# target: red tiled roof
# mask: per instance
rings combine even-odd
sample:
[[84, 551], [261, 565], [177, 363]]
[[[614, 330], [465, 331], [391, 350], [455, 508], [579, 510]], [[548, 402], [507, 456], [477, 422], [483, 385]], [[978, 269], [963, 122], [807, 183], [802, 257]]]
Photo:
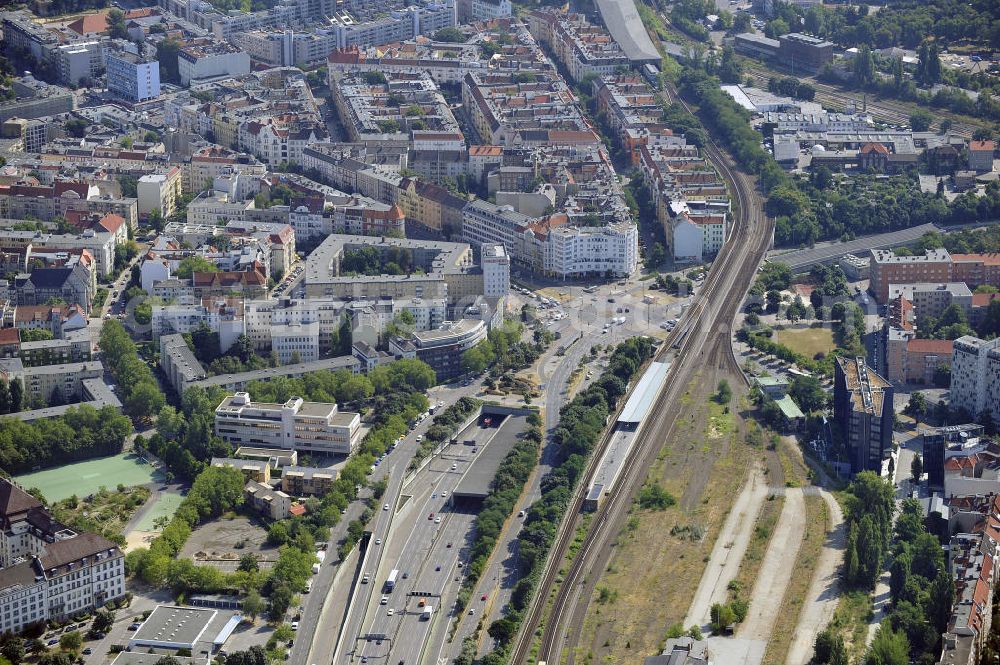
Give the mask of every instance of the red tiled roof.
[[925, 339], [910, 339], [907, 344], [907, 351], [915, 353], [936, 353], [942, 355], [951, 355], [953, 348], [953, 342], [949, 340]]
[[883, 144], [879, 143], [870, 142], [861, 147], [861, 154], [868, 154], [874, 152], [887, 155], [889, 151]]
[[16, 328], [4, 328], [0, 330], [0, 345], [18, 345], [20, 342], [19, 330]]
[[95, 14], [87, 15], [70, 23], [67, 27], [71, 30], [81, 35], [100, 33], [104, 33], [110, 28], [107, 19], [107, 12]]
[[1000, 293], [973, 293], [972, 298], [972, 307], [987, 307], [991, 301], [995, 299], [1000, 299]]
[[996, 145], [994, 141], [974, 141], [976, 140], [970, 142], [969, 147], [969, 151], [987, 151], [994, 152]]
[[118, 231], [125, 223], [124, 218], [116, 214], [111, 213], [107, 214], [99, 220], [98, 225], [99, 225], [109, 232], [114, 233]]

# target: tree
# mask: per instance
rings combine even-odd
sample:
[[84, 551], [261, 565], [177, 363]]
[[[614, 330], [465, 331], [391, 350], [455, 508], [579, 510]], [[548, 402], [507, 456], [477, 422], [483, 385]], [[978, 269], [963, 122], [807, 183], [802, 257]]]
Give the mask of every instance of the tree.
[[950, 620], [955, 598], [955, 590], [954, 583], [950, 574], [946, 569], [942, 568], [935, 577], [931, 585], [927, 600], [926, 615], [937, 633], [941, 634], [946, 630]]
[[860, 47], [859, 51], [855, 57], [853, 63], [853, 79], [855, 84], [861, 87], [865, 87], [873, 82], [875, 77], [875, 68], [874, 57], [870, 48], [866, 45]]
[[734, 611], [727, 605], [716, 603], [710, 608], [710, 615], [713, 632], [719, 634], [726, 630], [736, 621], [736, 617]]
[[177, 271], [175, 273], [175, 277], [182, 279], [190, 279], [193, 272], [206, 273], [219, 272], [219, 268], [214, 264], [203, 257], [195, 255], [193, 255], [183, 259], [178, 265]]
[[911, 416], [918, 424], [926, 414], [927, 408], [926, 397], [921, 391], [914, 391], [911, 394], [908, 402], [903, 412]]
[[814, 645], [814, 656], [812, 662], [818, 665], [847, 665], [848, 663], [846, 648], [842, 637], [834, 632], [829, 628], [826, 628], [817, 635]]
[[108, 23], [110, 37], [116, 39], [128, 39], [128, 34], [125, 19], [125, 13], [119, 9], [115, 8], [109, 11], [106, 18]]
[[911, 479], [914, 484], [919, 484], [923, 474], [923, 467], [921, 455], [915, 454], [911, 463]]
[[242, 609], [251, 619], [253, 623], [259, 615], [263, 612], [266, 606], [264, 601], [260, 594], [251, 589], [242, 600]]
[[75, 652], [79, 650], [82, 644], [82, 635], [77, 631], [70, 632], [60, 636], [59, 641], [60, 648], [64, 651]]
[[912, 130], [918, 132], [926, 132], [929, 128], [935, 117], [929, 112], [923, 109], [920, 109], [910, 115], [909, 119]]
[[104, 609], [96, 611], [92, 625], [93, 631], [100, 632], [108, 633], [114, 624], [115, 616], [113, 611], [108, 609]]
[[20, 378], [12, 378], [9, 384], [10, 396], [10, 409], [12, 413], [18, 412], [23, 408], [24, 400], [24, 391], [23, 384]]
[[125, 400], [125, 410], [131, 417], [139, 419], [147, 419], [161, 410], [165, 404], [165, 397], [156, 384], [148, 381], [134, 385]]
[[247, 572], [251, 573], [260, 570], [257, 555], [254, 553], [248, 553], [241, 556], [238, 568], [239, 571]]
[[894, 632], [887, 622], [883, 622], [877, 631], [873, 640], [865, 656], [864, 665], [909, 665], [909, 644], [905, 634]]
[[25, 642], [22, 638], [12, 635], [6, 635], [0, 645], [0, 654], [5, 658], [13, 665], [19, 665], [24, 659], [26, 652]]
[[434, 33], [433, 40], [439, 42], [462, 43], [466, 41], [464, 33], [459, 28], [453, 27], [447, 27], [440, 29]]
[[825, 411], [827, 404], [827, 393], [823, 388], [818, 378], [811, 376], [795, 376], [789, 385], [789, 393], [798, 406], [806, 413]]
[[719, 404], [728, 405], [732, 398], [732, 391], [728, 382], [726, 379], [721, 379], [718, 384], [716, 396], [716, 400]]

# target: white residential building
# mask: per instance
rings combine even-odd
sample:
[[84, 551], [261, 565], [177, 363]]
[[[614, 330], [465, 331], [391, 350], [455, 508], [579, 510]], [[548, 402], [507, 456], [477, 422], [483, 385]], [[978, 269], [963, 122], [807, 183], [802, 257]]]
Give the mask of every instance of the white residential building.
[[238, 392], [222, 401], [215, 411], [215, 434], [232, 445], [290, 449], [315, 453], [346, 455], [353, 451], [360, 438], [360, 417], [359, 413], [339, 412], [336, 404], [308, 402], [299, 397], [293, 397], [283, 404], [269, 403], [253, 403], [248, 392]]
[[6, 479], [0, 479], [0, 583], [0, 632], [17, 634], [30, 625], [90, 612], [125, 595], [124, 555], [115, 544], [96, 534], [78, 533], [54, 520], [41, 503]]
[[152, 336], [155, 341], [163, 336], [178, 333], [188, 333], [204, 324], [212, 331], [219, 334], [219, 345], [222, 352], [227, 351], [246, 330], [245, 326], [243, 301], [238, 298], [205, 298], [199, 303], [192, 305], [173, 304], [153, 307], [152, 322]]
[[562, 277], [592, 274], [598, 275], [629, 276], [638, 268], [638, 230], [635, 224], [625, 222], [601, 227], [557, 227], [549, 230], [549, 239], [546, 254], [545, 271]]
[[160, 94], [159, 62], [155, 60], [147, 60], [135, 54], [127, 52], [108, 52], [106, 59], [107, 81], [108, 90], [133, 103], [146, 101], [157, 98]]
[[987, 341], [971, 336], [964, 336], [954, 341], [951, 369], [950, 403], [952, 407], [965, 409], [976, 419], [986, 410], [996, 421], [1000, 415], [1000, 338]]

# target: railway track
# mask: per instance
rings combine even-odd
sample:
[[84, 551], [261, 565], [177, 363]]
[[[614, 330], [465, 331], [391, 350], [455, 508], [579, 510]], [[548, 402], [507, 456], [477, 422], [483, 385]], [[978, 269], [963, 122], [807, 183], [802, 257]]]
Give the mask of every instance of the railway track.
[[[644, 481], [646, 472], [681, 410], [680, 396], [693, 375], [706, 366], [735, 371], [739, 369], [731, 351], [730, 324], [771, 241], [772, 226], [763, 214], [763, 199], [750, 178], [734, 169], [729, 160], [713, 142], [709, 141], [704, 151], [727, 182], [733, 195], [737, 214], [732, 235], [714, 262], [702, 293], [686, 314], [686, 325], [669, 338], [658, 359], [669, 353], [672, 344], [680, 345], [669, 379], [650, 411], [652, 420], [632, 448], [623, 466], [618, 485], [597, 512], [586, 537], [559, 589], [543, 634], [538, 659], [560, 664], [563, 650], [569, 648], [568, 663], [573, 664], [574, 649], [597, 575], [587, 579], [590, 572], [604, 570], [600, 560], [610, 557], [610, 547], [623, 523], [635, 493]], [[581, 481], [546, 564], [535, 599], [529, 609], [513, 648], [511, 662], [517, 665], [525, 662], [552, 586], [568, 548], [575, 535], [587, 483]], [[594, 464], [602, 455], [607, 442], [607, 436], [591, 457], [585, 478], [589, 478]], [[574, 639], [568, 645], [563, 644], [570, 626], [574, 628]], [[670, 90], [667, 96], [692, 110]]]
[[[910, 111], [904, 103], [881, 99], [872, 100], [872, 94], [868, 93], [866, 108], [874, 119], [894, 124], [909, 124]], [[839, 106], [846, 110], [849, 105], [861, 103], [865, 97], [865, 93], [856, 93], [846, 92], [833, 85], [808, 79], [808, 83], [816, 89], [816, 100], [826, 106], [831, 104]], [[958, 119], [953, 113], [940, 109], [935, 109], [934, 112], [938, 119], [951, 119], [953, 123], [949, 132], [970, 140], [978, 126]], [[766, 89], [771, 74], [750, 68], [747, 74]]]

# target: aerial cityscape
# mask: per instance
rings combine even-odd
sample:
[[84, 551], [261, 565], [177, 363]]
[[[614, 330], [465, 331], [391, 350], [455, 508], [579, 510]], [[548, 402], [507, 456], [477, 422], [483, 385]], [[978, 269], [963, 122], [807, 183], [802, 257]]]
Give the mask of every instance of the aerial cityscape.
[[870, 4], [806, 0], [7, 0], [0, 15], [0, 665], [998, 665], [1000, 657], [1000, 324], [1000, 7], [986, 0], [879, 0]]

